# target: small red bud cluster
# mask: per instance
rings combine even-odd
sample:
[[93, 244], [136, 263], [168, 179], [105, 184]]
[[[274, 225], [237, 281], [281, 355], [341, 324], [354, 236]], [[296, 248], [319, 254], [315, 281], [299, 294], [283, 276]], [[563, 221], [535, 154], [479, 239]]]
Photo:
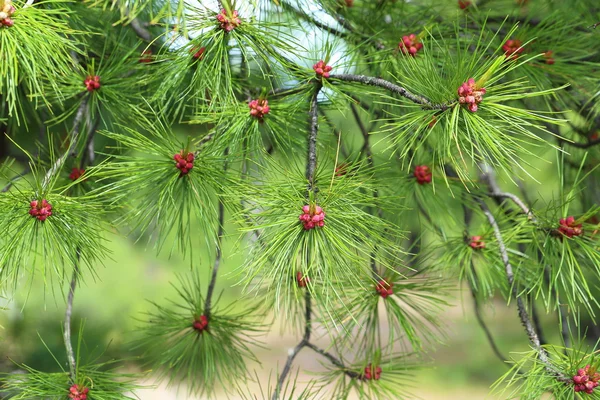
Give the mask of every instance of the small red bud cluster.
[[296, 282], [298, 286], [298, 287], [303, 288], [307, 286], [310, 282], [310, 279], [301, 272], [299, 270], [296, 275]]
[[86, 400], [88, 395], [89, 389], [81, 385], [77, 385], [75, 384], [70, 387], [68, 397], [73, 400]]
[[176, 166], [181, 172], [181, 176], [188, 174], [191, 169], [193, 168], [193, 164], [195, 157], [193, 152], [188, 152], [182, 149], [181, 151], [173, 156], [173, 157], [176, 162]]
[[381, 376], [382, 371], [381, 367], [377, 366], [377, 367], [372, 366], [372, 364], [369, 364], [364, 370], [362, 377], [365, 380], [379, 380]]
[[402, 37], [402, 41], [399, 43], [398, 47], [405, 55], [409, 55], [414, 57], [419, 50], [422, 49], [423, 45], [419, 40], [419, 38], [414, 34], [409, 34], [411, 35], [406, 35]]
[[434, 127], [438, 120], [436, 116], [434, 115], [431, 120], [428, 125], [429, 130], [430, 129]]
[[413, 174], [416, 179], [418, 184], [422, 185], [427, 183], [431, 183], [432, 179], [432, 175], [431, 171], [429, 167], [425, 165], [418, 165], [420, 166], [416, 166]]
[[340, 177], [346, 175], [348, 172], [349, 164], [347, 163], [341, 163], [336, 167], [334, 172], [336, 177]]
[[486, 93], [486, 88], [477, 88], [476, 81], [471, 77], [467, 82], [463, 83], [458, 89], [459, 103], [466, 105], [468, 109], [472, 112], [476, 112], [478, 109], [478, 104], [482, 103], [483, 97]]
[[503, 51], [505, 52], [505, 56], [507, 59], [516, 60], [520, 54], [524, 51], [521, 40], [516, 39], [508, 39], [502, 47]]
[[86, 86], [86, 90], [90, 92], [92, 92], [100, 88], [101, 86], [100, 81], [100, 77], [96, 75], [94, 76], [88, 76], [84, 81], [84, 85]]
[[71, 172], [68, 178], [74, 181], [78, 179], [83, 175], [85, 171], [84, 169], [80, 169], [76, 167], [73, 167]]
[[299, 216], [299, 220], [301, 221], [303, 225], [305, 230], [309, 230], [318, 227], [324, 227], [324, 222], [325, 214], [323, 210], [320, 206], [312, 206], [306, 205], [302, 207], [303, 213]]
[[139, 60], [140, 63], [148, 63], [152, 61], [152, 56], [153, 54], [151, 50], [149, 49], [143, 51]]
[[222, 9], [220, 13], [216, 17], [220, 23], [220, 27], [227, 32], [230, 32], [240, 25], [241, 21], [238, 16], [238, 11], [233, 10], [230, 16], [225, 9]]
[[381, 279], [375, 286], [376, 291], [378, 292], [380, 296], [384, 299], [393, 294], [393, 283], [390, 283], [385, 280]]
[[595, 388], [599, 385], [600, 375], [595, 368], [591, 368], [590, 365], [586, 365], [585, 368], [581, 368], [577, 370], [577, 375], [573, 376], [574, 390], [576, 392], [584, 392], [588, 394], [592, 394]]
[[262, 120], [265, 115], [269, 113], [270, 109], [268, 105], [268, 101], [265, 99], [256, 99], [251, 101], [250, 101], [248, 105], [250, 109], [250, 115], [258, 120]]
[[463, 10], [467, 8], [471, 5], [471, 1], [463, 0], [459, 0], [458, 3], [459, 8]]
[[322, 59], [315, 64], [313, 65], [313, 69], [319, 78], [323, 77], [325, 78], [329, 78], [330, 74], [328, 73], [332, 70], [332, 66], [327, 65]]
[[486, 246], [486, 244], [482, 236], [472, 236], [471, 241], [469, 245], [471, 248], [476, 250], [480, 249], [484, 249]]
[[4, 0], [4, 4], [2, 9], [0, 12], [0, 27], [11, 27], [15, 24], [11, 17], [14, 13], [16, 11], [14, 6], [12, 4], [12, 0]]
[[34, 200], [30, 202], [30, 208], [29, 213], [32, 217], [36, 218], [40, 221], [45, 221], [48, 217], [52, 215], [52, 206], [47, 200], [43, 199], [42, 201]]
[[575, 236], [580, 236], [583, 232], [581, 223], [577, 224], [573, 215], [566, 218], [560, 219], [558, 231], [563, 235], [571, 238]]
[[208, 329], [208, 319], [205, 315], [201, 315], [195, 319], [192, 325], [195, 330], [200, 333]]
[[206, 49], [205, 47], [201, 47], [195, 46], [190, 49], [190, 52], [193, 53], [193, 58], [198, 60], [202, 60], [204, 58], [204, 54]]
[[553, 57], [553, 51], [549, 50], [545, 52], [544, 51], [543, 56], [545, 60], [545, 63], [549, 65], [553, 65], [555, 63], [555, 59]]

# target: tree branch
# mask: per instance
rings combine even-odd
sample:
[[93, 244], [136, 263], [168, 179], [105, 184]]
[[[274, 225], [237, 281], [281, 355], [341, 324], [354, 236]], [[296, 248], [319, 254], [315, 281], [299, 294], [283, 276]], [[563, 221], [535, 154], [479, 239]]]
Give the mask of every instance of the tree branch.
[[[315, 179], [314, 175], [316, 170], [317, 158], [316, 150], [318, 129], [318, 96], [322, 87], [321, 80], [315, 83], [314, 93], [312, 97], [309, 112], [309, 130], [306, 172], [306, 177], [309, 182], [306, 195], [307, 199], [310, 197], [310, 192], [316, 193], [318, 190], [314, 184]], [[278, 400], [283, 385], [290, 371], [294, 360], [297, 355], [309, 342], [311, 336], [312, 326], [312, 304], [309, 290], [306, 287], [305, 298], [305, 328], [303, 338], [290, 353], [283, 370], [279, 377], [275, 391], [272, 396], [272, 400]]]
[[74, 383], [75, 381], [77, 366], [71, 339], [71, 325], [74, 295], [77, 283], [77, 280], [80, 273], [79, 267], [80, 257], [80, 250], [77, 248], [77, 259], [74, 268], [71, 281], [70, 283], [65, 315], [63, 336], [69, 365], [70, 380]]
[[389, 81], [379, 78], [362, 75], [344, 74], [333, 74], [328, 78], [332, 80], [335, 79], [348, 82], [354, 82], [372, 86], [380, 87], [394, 93], [396, 93], [408, 99], [413, 102], [422, 106], [427, 109], [436, 109], [444, 111], [450, 108], [450, 105], [446, 104], [435, 104], [425, 97], [411, 93], [406, 89]]
[[481, 171], [482, 169], [481, 179], [488, 187], [489, 191], [488, 196], [499, 199], [508, 199], [512, 201], [516, 206], [520, 208], [525, 215], [533, 222], [536, 224], [537, 220], [529, 208], [524, 201], [514, 194], [505, 192], [502, 192], [496, 179], [495, 171], [487, 164], [480, 165]]
[[[153, 41], [153, 36], [149, 30], [145, 28], [141, 21], [136, 17], [132, 19], [131, 18], [130, 25], [132, 29], [136, 34], [139, 37], [143, 40], [149, 43]], [[129, 15], [129, 12], [127, 12], [127, 15]]]
[[312, 192], [316, 193], [317, 189], [315, 185], [315, 174], [317, 162], [317, 152], [316, 152], [318, 128], [318, 96], [322, 87], [322, 82], [317, 81], [312, 98], [309, 113], [309, 128], [308, 147], [306, 177], [308, 181], [308, 192], [312, 191]]
[[53, 177], [57, 174], [64, 164], [69, 155], [72, 155], [76, 147], [78, 141], [81, 123], [85, 115], [88, 111], [87, 105], [90, 97], [86, 95], [77, 110], [73, 123], [73, 128], [70, 134], [69, 142], [69, 146], [67, 150], [52, 166], [47, 172], [42, 183], [42, 188], [46, 189]]
[[[486, 324], [483, 318], [479, 301], [477, 298], [475, 288], [472, 283], [468, 278], [467, 280], [473, 301], [475, 315], [478, 322], [485, 334], [491, 348], [493, 352], [496, 356], [499, 359], [505, 364], [508, 359], [501, 353], [496, 343], [490, 330]], [[474, 273], [473, 263], [471, 261], [471, 267]]]
[[516, 301], [520, 320], [524, 327], [529, 338], [530, 343], [537, 352], [539, 360], [545, 365], [545, 369], [557, 379], [562, 382], [571, 382], [571, 379], [555, 368], [550, 361], [546, 350], [542, 347], [541, 342], [532, 322], [522, 299], [517, 290], [514, 280], [514, 273], [508, 255], [507, 249], [502, 236], [500, 229], [496, 220], [489, 208], [481, 199], [477, 198], [480, 208], [488, 220], [493, 229], [498, 246], [500, 255], [505, 268], [506, 275], [512, 295]]
[[[225, 212], [224, 208], [224, 204], [221, 198], [219, 198], [218, 205], [218, 223], [216, 243], [216, 250], [215, 259], [212, 271], [211, 279], [208, 288], [204, 308], [204, 314], [208, 320], [210, 319], [212, 300], [217, 278], [222, 256], [222, 241], [224, 233], [224, 216]], [[224, 152], [226, 157], [230, 151], [227, 147]], [[225, 162], [223, 169], [227, 171], [227, 162]]]
[[332, 354], [322, 349], [310, 342], [307, 342], [306, 346], [326, 358], [334, 365], [339, 368], [349, 377], [353, 379], [361, 379], [361, 375], [354, 371], [348, 370], [341, 360], [336, 357]]
[[275, 391], [272, 396], [272, 400], [278, 400], [284, 383], [290, 371], [295, 358], [301, 350], [309, 345], [312, 325], [312, 305], [309, 291], [306, 288], [305, 297], [305, 331], [302, 339], [292, 350], [289, 354], [285, 365], [279, 377]]

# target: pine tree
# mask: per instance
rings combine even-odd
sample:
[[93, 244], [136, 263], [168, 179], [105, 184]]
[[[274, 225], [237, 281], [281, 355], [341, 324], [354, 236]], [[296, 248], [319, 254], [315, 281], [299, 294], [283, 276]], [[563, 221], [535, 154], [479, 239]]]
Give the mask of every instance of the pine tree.
[[[138, 329], [130, 337], [130, 347], [143, 354], [139, 361], [153, 377], [176, 386], [184, 384], [192, 395], [214, 397], [223, 392], [249, 399], [412, 399], [420, 393], [410, 382], [420, 368], [429, 368], [422, 354], [444, 338], [443, 313], [451, 301], [454, 283], [461, 282], [474, 298], [475, 312], [495, 354], [510, 367], [491, 389], [501, 398], [541, 399], [547, 392], [559, 399], [600, 398], [595, 322], [600, 271], [598, 163], [600, 138], [598, 5], [596, 0], [311, 0], [169, 0], [0, 0], [0, 171], [6, 183], [0, 195], [0, 277], [6, 298], [29, 290], [34, 279], [44, 280], [53, 299], [62, 298], [52, 288], [59, 284], [65, 293], [64, 356], [48, 351], [62, 372], [37, 370], [14, 358], [12, 368], [23, 371], [2, 376], [3, 392], [10, 399], [129, 399], [142, 377], [121, 371], [122, 360], [94, 354], [83, 344], [89, 331], [80, 326], [76, 341], [71, 318], [79, 284], [92, 281], [108, 256], [107, 233], [116, 231], [190, 267], [173, 281], [176, 298], [149, 297], [153, 310], [138, 318]], [[516, 308], [530, 346], [528, 352], [502, 354], [481, 314], [481, 308], [499, 294]], [[285, 364], [271, 367], [273, 380], [260, 383], [261, 393], [250, 393], [246, 385], [257, 378], [250, 367], [267, 331], [279, 329], [299, 337]], [[244, 257], [233, 275], [240, 297], [231, 304], [216, 290], [227, 241]], [[307, 383], [297, 379], [299, 352], [313, 352], [328, 369]], [[539, 320], [539, 313], [557, 317], [561, 340], [548, 343]]]

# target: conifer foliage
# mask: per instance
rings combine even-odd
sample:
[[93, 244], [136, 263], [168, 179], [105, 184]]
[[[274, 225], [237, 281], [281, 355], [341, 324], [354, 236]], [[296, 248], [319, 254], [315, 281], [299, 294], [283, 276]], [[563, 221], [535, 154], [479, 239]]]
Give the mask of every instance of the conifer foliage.
[[[538, 399], [549, 393], [559, 399], [600, 398], [600, 375], [594, 333], [600, 272], [600, 200], [598, 163], [600, 144], [600, 32], [597, 0], [507, 0], [131, 0], [0, 0], [0, 173], [5, 182], [0, 194], [0, 285], [9, 299], [38, 279], [65, 292], [64, 355], [48, 354], [57, 361], [57, 370], [39, 371], [14, 359], [14, 371], [2, 377], [2, 394], [14, 399], [63, 399], [92, 400], [133, 398], [143, 377], [124, 373], [125, 360], [94, 358], [83, 344], [87, 331], [81, 328], [75, 341], [71, 320], [80, 282], [102, 286], [94, 277], [109, 254], [106, 237], [116, 232], [190, 266], [189, 272], [172, 281], [175, 297], [166, 300], [148, 293], [152, 310], [141, 316], [129, 344], [152, 379], [187, 388], [191, 395], [223, 398], [233, 394], [251, 399], [411, 399], [420, 393], [411, 384], [431, 345], [444, 340], [444, 312], [452, 302], [451, 289], [457, 281], [472, 295], [478, 320], [496, 354], [510, 367], [492, 388], [502, 398]], [[496, 295], [515, 306], [530, 350], [505, 356], [496, 345], [480, 309]], [[283, 365], [265, 365], [275, 378], [266, 382], [252, 371], [267, 332], [278, 328], [298, 339]], [[226, 281], [237, 283], [219, 294], [225, 248], [244, 256]], [[324, 365], [307, 383], [295, 371], [305, 371], [296, 358], [300, 352], [312, 352]], [[556, 323], [559, 339], [549, 343], [537, 316], [542, 311]], [[249, 393], [249, 383], [262, 387], [260, 393]], [[237, 246], [223, 246], [237, 237]]]

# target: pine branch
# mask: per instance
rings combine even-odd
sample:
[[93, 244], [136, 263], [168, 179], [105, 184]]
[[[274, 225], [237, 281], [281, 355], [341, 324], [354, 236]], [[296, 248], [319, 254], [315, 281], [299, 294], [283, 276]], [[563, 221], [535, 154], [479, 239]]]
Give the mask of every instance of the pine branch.
[[[204, 314], [208, 320], [210, 320], [211, 306], [212, 299], [215, 287], [222, 256], [222, 243], [224, 232], [224, 216], [225, 212], [223, 200], [219, 197], [218, 210], [218, 224], [216, 242], [216, 253], [210, 282], [208, 288], [204, 308]], [[224, 153], [226, 157], [229, 152], [229, 148], [226, 148]], [[226, 161], [223, 168], [226, 172], [228, 166]]]
[[538, 334], [539, 339], [542, 346], [546, 345], [548, 343], [545, 337], [537, 309], [534, 302], [534, 300], [531, 296], [530, 300], [531, 306], [531, 313], [532, 319], [535, 329]]
[[[351, 103], [351, 110], [358, 127], [362, 134], [363, 138], [363, 146], [361, 150], [361, 156], [363, 153], [371, 170], [374, 166], [374, 162], [369, 139], [369, 131], [364, 125], [361, 119], [357, 109], [355, 105]], [[374, 278], [377, 279], [378, 275], [376, 261], [375, 249], [371, 255], [371, 261], [370, 263]], [[373, 196], [375, 200], [378, 198], [379, 194], [377, 190], [373, 190]], [[372, 207], [368, 207], [366, 211], [370, 214], [374, 214], [373, 213]], [[378, 211], [380, 218], [382, 214], [380, 209]]]
[[566, 307], [560, 305], [558, 311], [560, 320], [561, 334], [565, 348], [570, 348], [571, 344], [569, 328], [569, 322]]
[[312, 306], [310, 292], [306, 289], [305, 296], [305, 331], [302, 339], [292, 350], [289, 354], [285, 365], [279, 377], [275, 391], [272, 396], [272, 400], [278, 400], [284, 383], [291, 370], [292, 365], [296, 357], [301, 350], [309, 345], [312, 328]]
[[152, 42], [153, 38], [153, 37], [149, 30], [146, 29], [137, 17], [133, 18], [130, 22], [131, 27], [138, 37], [147, 42]]
[[332, 354], [322, 349], [310, 342], [305, 345], [309, 348], [328, 359], [332, 364], [339, 368], [349, 377], [353, 379], [361, 379], [361, 375], [354, 371], [348, 370], [341, 360], [336, 357]]
[[83, 169], [86, 164], [91, 164], [95, 161], [95, 157], [94, 138], [99, 126], [100, 122], [100, 117], [98, 117], [93, 125], [89, 124], [90, 128], [86, 139], [84, 148], [83, 149], [83, 153], [80, 162], [80, 169]]
[[514, 194], [506, 192], [502, 192], [496, 179], [495, 171], [487, 164], [482, 164], [484, 165], [480, 165], [481, 170], [483, 171], [481, 175], [481, 180], [488, 186], [489, 192], [489, 196], [494, 198], [501, 199], [508, 199], [512, 201], [515, 205], [519, 207], [522, 211], [532, 222], [536, 223], [537, 220], [529, 208], [524, 201]]
[[427, 109], [435, 109], [445, 111], [451, 106], [447, 104], [435, 104], [425, 97], [411, 93], [406, 89], [384, 79], [362, 75], [344, 74], [332, 74], [328, 79], [336, 79], [348, 82], [355, 82], [367, 85], [379, 87], [400, 95], [417, 104], [421, 105]]
[[76, 372], [77, 368], [76, 361], [71, 339], [71, 324], [73, 305], [74, 295], [77, 283], [78, 276], [80, 273], [79, 267], [80, 255], [79, 249], [77, 252], [77, 261], [74, 265], [74, 268], [70, 284], [65, 313], [64, 330], [63, 335], [69, 366], [69, 371], [71, 382], [75, 382]]
[[218, 224], [216, 244], [216, 252], [214, 264], [213, 266], [211, 279], [208, 287], [207, 294], [205, 302], [204, 310], [204, 314], [208, 320], [210, 319], [211, 307], [212, 298], [218, 275], [218, 271], [220, 266], [222, 254], [222, 240], [224, 232], [224, 206], [223, 201], [219, 198], [218, 213]]
[[571, 382], [571, 378], [556, 370], [550, 361], [547, 351], [543, 348], [539, 337], [537, 333], [523, 301], [517, 290], [514, 280], [514, 273], [508, 255], [507, 249], [503, 239], [501, 231], [495, 218], [489, 208], [481, 199], [476, 198], [480, 208], [488, 220], [494, 232], [494, 235], [498, 244], [500, 256], [505, 267], [506, 276], [513, 296], [516, 301], [520, 320], [525, 329], [531, 344], [538, 354], [539, 360], [545, 365], [545, 369], [560, 382]]
[[[475, 315], [478, 322], [485, 334], [489, 344], [495, 356], [499, 359], [506, 365], [507, 358], [502, 354], [497, 345], [489, 328], [486, 324], [483, 318], [479, 301], [476, 294], [476, 290], [471, 281], [467, 279], [469, 286], [470, 291], [473, 299], [473, 303]], [[474, 274], [475, 272], [472, 263], [471, 262], [471, 267]]]
[[[321, 81], [316, 81], [309, 111], [309, 131], [307, 155], [306, 173], [306, 177], [309, 183], [307, 189], [306, 198], [310, 199], [310, 192], [316, 193], [318, 190], [314, 184], [315, 173], [317, 164], [317, 154], [316, 150], [318, 129], [318, 96], [322, 87]], [[303, 338], [296, 346], [289, 355], [283, 370], [279, 377], [275, 391], [272, 396], [272, 400], [277, 400], [279, 396], [284, 383], [291, 369], [294, 360], [297, 355], [309, 342], [311, 336], [312, 326], [312, 304], [309, 290], [306, 288], [305, 297], [305, 328]]]
[[76, 148], [80, 132], [80, 126], [85, 114], [89, 112], [88, 106], [89, 95], [86, 95], [77, 110], [73, 123], [73, 127], [69, 137], [69, 146], [66, 152], [58, 159], [55, 162], [47, 172], [42, 183], [42, 188], [45, 190], [52, 179], [60, 170], [69, 156], [74, 154], [75, 148]]
[[308, 192], [313, 191], [315, 194], [318, 190], [315, 185], [314, 181], [317, 162], [317, 154], [316, 149], [317, 145], [318, 123], [318, 96], [322, 87], [322, 83], [318, 80], [315, 84], [314, 93], [312, 97], [309, 113], [309, 126], [308, 149], [307, 158], [306, 177], [308, 181]]

